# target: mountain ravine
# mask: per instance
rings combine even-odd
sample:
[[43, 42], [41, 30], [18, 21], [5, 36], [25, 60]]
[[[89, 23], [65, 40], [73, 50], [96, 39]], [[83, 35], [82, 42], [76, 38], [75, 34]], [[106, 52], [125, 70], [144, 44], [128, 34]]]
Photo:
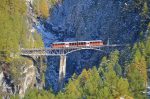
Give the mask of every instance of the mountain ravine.
[[[140, 14], [140, 10], [135, 6], [134, 5], [134, 0], [62, 0], [64, 1], [58, 3], [52, 10], [50, 17], [46, 20], [39, 19], [40, 23], [36, 27], [36, 28], [42, 35], [45, 46], [46, 47], [50, 47], [51, 43], [53, 42], [60, 41], [93, 40], [102, 40], [106, 43], [109, 38], [112, 45], [113, 44], [131, 44], [138, 40], [141, 31], [139, 30], [146, 28], [140, 24], [143, 23], [140, 21], [142, 18]], [[67, 65], [66, 72], [67, 70], [66, 80], [71, 77], [73, 73], [75, 73], [79, 74], [82, 70], [84, 68], [89, 68], [93, 66], [97, 66], [100, 60], [103, 55], [103, 53], [94, 51], [86, 50], [83, 51], [75, 52], [68, 55], [67, 58]], [[50, 86], [51, 87], [55, 90], [57, 90], [58, 81], [59, 63], [59, 57], [48, 57], [48, 65], [46, 71], [46, 87], [48, 90]]]

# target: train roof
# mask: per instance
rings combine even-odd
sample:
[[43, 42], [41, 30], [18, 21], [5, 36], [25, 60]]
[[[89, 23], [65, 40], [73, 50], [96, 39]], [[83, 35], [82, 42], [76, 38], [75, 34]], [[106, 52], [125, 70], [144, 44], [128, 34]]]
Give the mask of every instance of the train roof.
[[102, 42], [102, 40], [91, 40], [89, 41], [77, 41], [65, 42], [55, 42], [52, 44], [56, 44], [67, 43], [71, 43], [84, 42], [88, 42], [95, 41], [93, 42], [98, 41]]

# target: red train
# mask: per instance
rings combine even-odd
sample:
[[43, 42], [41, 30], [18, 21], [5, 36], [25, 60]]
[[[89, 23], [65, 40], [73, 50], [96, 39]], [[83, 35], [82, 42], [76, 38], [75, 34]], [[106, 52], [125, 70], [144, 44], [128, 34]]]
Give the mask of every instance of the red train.
[[92, 46], [92, 47], [96, 46], [100, 46], [104, 45], [102, 40], [93, 40], [91, 41], [81, 41], [67, 42], [56, 42], [52, 44], [52, 48], [62, 48], [75, 47], [88, 47]]

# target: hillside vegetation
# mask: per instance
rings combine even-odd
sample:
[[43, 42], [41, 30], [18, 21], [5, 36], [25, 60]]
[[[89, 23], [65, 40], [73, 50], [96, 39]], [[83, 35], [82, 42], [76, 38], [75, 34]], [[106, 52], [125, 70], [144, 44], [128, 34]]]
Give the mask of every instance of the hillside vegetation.
[[57, 1], [55, 0], [34, 0], [33, 3], [34, 10], [37, 15], [40, 16], [45, 19], [49, 17], [48, 16], [50, 15], [50, 12], [55, 4], [56, 4]]
[[[8, 51], [13, 52], [17, 51], [21, 48], [26, 48], [42, 46], [42, 43], [39, 43], [40, 42], [38, 41], [42, 42], [41, 39], [40, 35], [37, 33], [36, 32], [32, 34], [29, 32], [27, 24], [27, 10], [26, 1], [24, 0], [1, 0], [0, 7], [0, 40], [0, 50], [3, 51]], [[33, 46], [33, 42], [35, 43]], [[37, 43], [35, 42], [39, 42]]]

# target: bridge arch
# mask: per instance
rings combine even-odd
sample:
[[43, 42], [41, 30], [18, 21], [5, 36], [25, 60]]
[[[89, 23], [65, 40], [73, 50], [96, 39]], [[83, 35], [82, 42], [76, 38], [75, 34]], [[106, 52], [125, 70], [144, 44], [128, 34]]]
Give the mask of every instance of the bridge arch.
[[105, 51], [100, 49], [90, 48], [80, 48], [82, 49], [78, 49], [67, 52], [66, 55], [67, 55], [71, 53], [83, 50], [92, 50], [99, 51], [105, 53], [107, 52]]

